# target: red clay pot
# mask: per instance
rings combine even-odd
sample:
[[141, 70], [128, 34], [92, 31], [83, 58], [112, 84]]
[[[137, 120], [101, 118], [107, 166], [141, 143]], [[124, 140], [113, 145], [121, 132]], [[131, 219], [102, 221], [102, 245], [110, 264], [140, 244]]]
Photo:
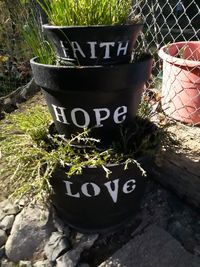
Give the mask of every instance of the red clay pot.
[[165, 46], [161, 48], [159, 52], [159, 56], [163, 59], [163, 71], [162, 94], [162, 107], [166, 114], [175, 119], [182, 122], [190, 124], [200, 125], [200, 41], [193, 41], [191, 42], [179, 42], [170, 44]]

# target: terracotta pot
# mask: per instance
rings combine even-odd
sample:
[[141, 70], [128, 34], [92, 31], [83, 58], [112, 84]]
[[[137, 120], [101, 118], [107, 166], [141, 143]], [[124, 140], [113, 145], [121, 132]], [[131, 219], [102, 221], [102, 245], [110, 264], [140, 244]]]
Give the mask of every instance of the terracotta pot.
[[114, 64], [129, 63], [131, 59], [133, 49], [138, 35], [140, 31], [143, 27], [143, 24], [134, 24], [128, 25], [111, 25], [81, 26], [61, 26], [43, 25], [44, 31], [52, 42], [56, 50], [58, 56], [63, 60], [74, 59], [77, 65], [91, 66], [96, 65], [109, 65]]
[[200, 123], [200, 41], [192, 42], [182, 42], [174, 43], [165, 46], [161, 48], [159, 52], [159, 56], [163, 59], [163, 71], [162, 94], [162, 107], [165, 113], [171, 117], [179, 121], [190, 124], [194, 124], [199, 125]]

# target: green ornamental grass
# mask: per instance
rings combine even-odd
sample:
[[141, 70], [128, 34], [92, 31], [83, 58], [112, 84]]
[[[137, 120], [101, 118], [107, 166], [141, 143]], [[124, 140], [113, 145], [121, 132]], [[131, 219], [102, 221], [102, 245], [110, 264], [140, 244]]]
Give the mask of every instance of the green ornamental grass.
[[70, 26], [87, 25], [106, 25], [125, 24], [129, 15], [131, 11], [132, 0], [50, 0], [52, 1], [46, 0], [37, 0], [43, 10], [46, 14], [49, 19], [49, 23], [56, 25]]
[[34, 14], [31, 14], [26, 20], [25, 24], [23, 28], [23, 35], [26, 42], [29, 47], [30, 49], [31, 47], [32, 53], [33, 55], [38, 57], [40, 61], [40, 63], [47, 64], [53, 64], [55, 61], [55, 53], [52, 47], [51, 43], [48, 42], [44, 37], [40, 27]]

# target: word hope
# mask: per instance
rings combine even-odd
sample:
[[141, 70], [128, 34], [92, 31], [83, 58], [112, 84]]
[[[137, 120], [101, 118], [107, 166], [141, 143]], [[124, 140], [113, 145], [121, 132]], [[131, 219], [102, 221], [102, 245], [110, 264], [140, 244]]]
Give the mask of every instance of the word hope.
[[118, 107], [111, 113], [111, 111], [107, 108], [96, 108], [92, 109], [90, 113], [89, 113], [85, 110], [81, 108], [75, 108], [71, 110], [69, 110], [64, 107], [60, 107], [53, 104], [52, 105], [56, 120], [61, 123], [66, 124], [73, 124], [78, 127], [81, 128], [87, 128], [90, 126], [91, 120], [95, 121], [95, 127], [101, 127], [105, 124], [102, 123], [107, 120], [108, 120], [111, 116], [114, 122], [114, 123], [119, 124], [123, 122], [126, 118], [127, 111], [127, 107], [126, 106], [122, 106]]

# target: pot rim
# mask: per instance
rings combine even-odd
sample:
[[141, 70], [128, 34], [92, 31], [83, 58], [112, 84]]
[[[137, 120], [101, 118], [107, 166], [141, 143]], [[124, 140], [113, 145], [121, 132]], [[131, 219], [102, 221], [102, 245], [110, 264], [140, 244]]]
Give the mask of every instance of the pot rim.
[[143, 62], [154, 59], [153, 58], [153, 56], [149, 54], [146, 54], [146, 57], [140, 61], [123, 64], [105, 65], [106, 66], [102, 65], [86, 66], [85, 65], [75, 66], [57, 65], [45, 64], [37, 62], [38, 57], [34, 57], [30, 59], [30, 64], [36, 65], [39, 66], [47, 67], [53, 69], [59, 69], [57, 68], [64, 69], [95, 69], [103, 69], [118, 68], [123, 66], [125, 67]]
[[41, 26], [45, 29], [75, 29], [73, 28], [77, 29], [88, 28], [88, 29], [103, 28], [120, 28], [131, 27], [129, 28], [133, 27], [144, 26], [144, 23], [140, 22], [142, 23], [123, 24], [115, 25], [76, 25], [72, 26], [74, 25], [66, 26], [62, 25], [58, 26], [58, 25], [44, 24]]
[[179, 49], [183, 47], [185, 45], [195, 44], [199, 44], [199, 48], [200, 46], [200, 41], [182, 41], [184, 42], [179, 42], [171, 43], [170, 45], [166, 45], [162, 47], [161, 48], [158, 52], [159, 57], [164, 61], [166, 61], [169, 63], [181, 66], [188, 67], [192, 68], [197, 67], [197, 68], [200, 67], [200, 61], [191, 60], [179, 58], [175, 56], [169, 55], [171, 54], [166, 53], [166, 50], [173, 46], [175, 46]]
[[[132, 164], [137, 167], [140, 168], [138, 167], [136, 162], [138, 162], [140, 165], [140, 162], [144, 161], [146, 159], [148, 160], [154, 157], [153, 156], [151, 153], [147, 154], [149, 153], [142, 155], [138, 157], [134, 157], [136, 158], [131, 157], [126, 160], [128, 160], [129, 159], [134, 161], [132, 163], [132, 161], [127, 164], [128, 165]], [[126, 163], [126, 161], [122, 161], [124, 162], [114, 163], [109, 163], [104, 165], [107, 168], [112, 168], [125, 165]], [[81, 168], [86, 169], [96, 169], [100, 168], [103, 169], [103, 165], [99, 165], [100, 166], [84, 166]], [[61, 168], [65, 169], [65, 168], [73, 166], [73, 164], [67, 163], [66, 162], [65, 166], [61, 166], [59, 165], [56, 167], [63, 169]], [[135, 160], [135, 164], [134, 162]]]

